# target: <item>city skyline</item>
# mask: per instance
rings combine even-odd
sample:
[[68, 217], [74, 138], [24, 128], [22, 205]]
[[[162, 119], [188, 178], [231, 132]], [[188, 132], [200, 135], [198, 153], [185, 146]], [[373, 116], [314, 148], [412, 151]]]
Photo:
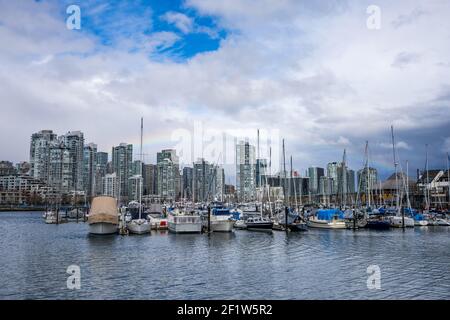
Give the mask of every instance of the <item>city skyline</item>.
[[[257, 11], [248, 1], [206, 2], [198, 0], [174, 1], [169, 4], [156, 1], [141, 1], [120, 4], [86, 1], [81, 4], [81, 30], [68, 30], [66, 26], [68, 1], [49, 1], [22, 3], [2, 1], [0, 39], [9, 46], [0, 52], [2, 76], [0, 83], [2, 100], [0, 134], [11, 138], [0, 140], [1, 158], [15, 162], [27, 160], [29, 134], [49, 127], [61, 134], [70, 130], [80, 130], [104, 151], [121, 142], [131, 143], [137, 151], [138, 139], [137, 119], [141, 116], [151, 120], [145, 132], [144, 153], [155, 154], [160, 150], [174, 147], [173, 132], [180, 129], [192, 131], [192, 122], [201, 121], [207, 130], [223, 131], [229, 127], [237, 130], [278, 129], [286, 142], [286, 153], [293, 156], [294, 165], [302, 174], [310, 166], [325, 167], [328, 162], [340, 160], [343, 149], [347, 149], [349, 166], [356, 169], [363, 164], [364, 142], [369, 140], [373, 165], [384, 179], [391, 174], [393, 165], [389, 129], [392, 123], [396, 128], [397, 146], [402, 161], [409, 160], [411, 171], [425, 168], [425, 144], [429, 144], [429, 168], [445, 167], [445, 153], [450, 150], [449, 95], [449, 43], [441, 40], [449, 37], [448, 3], [412, 1], [405, 5], [382, 1], [377, 4], [381, 10], [381, 29], [367, 29], [367, 3], [350, 2], [316, 4], [306, 1], [261, 2]], [[29, 130], [15, 130], [18, 123]], [[434, 30], [432, 38], [426, 30]]]

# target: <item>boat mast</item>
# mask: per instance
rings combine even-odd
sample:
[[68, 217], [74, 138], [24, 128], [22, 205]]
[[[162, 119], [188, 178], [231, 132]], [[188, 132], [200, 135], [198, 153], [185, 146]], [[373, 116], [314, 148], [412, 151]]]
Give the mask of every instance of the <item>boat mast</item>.
[[[298, 211], [297, 193], [296, 188], [296, 183], [294, 178], [293, 180], [293, 173], [292, 158], [292, 154], [290, 158], [291, 172], [291, 180], [293, 184], [294, 193], [295, 205], [296, 210]], [[300, 179], [299, 181], [301, 181]]]
[[407, 205], [409, 209], [411, 209], [411, 205], [409, 195], [409, 162], [407, 159], [406, 164], [406, 189]]
[[428, 157], [428, 144], [426, 144], [426, 161], [425, 165], [426, 175], [425, 196], [426, 204], [426, 210], [429, 210], [430, 206], [429, 187], [429, 182]]
[[393, 152], [394, 163], [395, 173], [395, 179], [396, 197], [396, 203], [397, 211], [399, 211], [399, 201], [398, 184], [397, 167], [398, 165], [396, 157], [395, 146], [394, 129], [392, 124], [391, 129], [391, 133]]
[[258, 174], [258, 186], [261, 187], [261, 180], [260, 163], [260, 142], [259, 129], [257, 129], [257, 156]]
[[370, 179], [369, 164], [368, 145], [368, 141], [366, 141], [365, 153], [366, 159], [366, 204], [367, 208], [370, 208], [371, 205], [370, 200]]
[[141, 123], [140, 142], [140, 161], [139, 166], [140, 164], [139, 173], [139, 219], [141, 219], [142, 213], [142, 185], [143, 185], [142, 181], [143, 177], [142, 176], [143, 156], [143, 117], [141, 117]]
[[286, 171], [285, 154], [285, 142], [283, 138], [282, 142], [283, 156], [283, 185], [284, 199], [285, 205], [287, 205], [287, 201], [286, 196], [287, 195], [286, 188]]
[[[341, 203], [345, 209], [346, 203], [347, 191], [345, 187], [349, 186], [348, 185], [347, 177], [346, 164], [346, 149], [344, 149], [343, 159], [342, 166], [342, 173], [341, 182], [342, 186]], [[344, 185], [344, 181], [346, 182]]]
[[[267, 180], [267, 164], [265, 168], [266, 176], [266, 181], [268, 197], [269, 204], [270, 210], [270, 217], [274, 216], [273, 215], [272, 208], [272, 204], [270, 198], [270, 186]], [[272, 175], [271, 162], [271, 158], [272, 150], [270, 145], [269, 152], [269, 173], [270, 177]]]

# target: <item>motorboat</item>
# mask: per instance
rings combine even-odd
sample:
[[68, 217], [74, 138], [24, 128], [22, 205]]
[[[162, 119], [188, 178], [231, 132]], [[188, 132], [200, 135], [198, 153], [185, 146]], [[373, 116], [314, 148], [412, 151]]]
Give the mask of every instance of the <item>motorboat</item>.
[[[229, 209], [221, 207], [211, 208], [211, 211], [209, 225], [212, 232], [231, 232], [236, 221], [233, 219], [233, 215]], [[202, 223], [204, 229], [208, 229], [208, 213], [202, 213]]]
[[102, 235], [113, 234], [117, 232], [119, 223], [117, 201], [114, 197], [101, 196], [93, 199], [90, 212], [88, 219], [89, 229], [89, 234]]
[[44, 214], [43, 216], [46, 224], [55, 224], [64, 223], [68, 222], [67, 217], [64, 215], [58, 210], [47, 210]]
[[147, 220], [149, 221], [152, 230], [167, 230], [168, 228], [168, 220], [163, 214], [159, 213], [151, 213], [147, 214]]
[[260, 216], [257, 216], [253, 217], [249, 217], [246, 221], [245, 219], [245, 223], [247, 230], [266, 231], [271, 231], [273, 226], [273, 221], [267, 218]]
[[309, 218], [307, 222], [307, 226], [312, 228], [331, 229], [345, 229], [347, 228], [345, 220], [342, 211], [335, 209], [321, 209], [311, 216]]
[[202, 223], [201, 216], [195, 213], [189, 214], [177, 210], [170, 213], [168, 217], [168, 228], [170, 232], [177, 233], [201, 233], [202, 229]]

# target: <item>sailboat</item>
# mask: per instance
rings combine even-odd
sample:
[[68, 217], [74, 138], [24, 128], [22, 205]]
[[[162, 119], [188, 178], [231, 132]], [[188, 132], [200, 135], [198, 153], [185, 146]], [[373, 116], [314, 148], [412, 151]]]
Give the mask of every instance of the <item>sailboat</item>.
[[[405, 212], [401, 206], [401, 198], [399, 193], [398, 180], [398, 173], [397, 166], [398, 168], [397, 156], [395, 147], [394, 130], [393, 126], [391, 126], [391, 131], [393, 151], [393, 157], [395, 170], [396, 186], [396, 207], [397, 211], [396, 215], [390, 217], [389, 219], [391, 227], [403, 228], [408, 227], [414, 227], [414, 220], [411, 218], [405, 216]], [[403, 174], [401, 175], [403, 184], [404, 186], [404, 178]], [[407, 195], [408, 197], [408, 190]]]
[[143, 178], [142, 174], [143, 154], [142, 150], [143, 140], [143, 118], [141, 118], [141, 125], [140, 148], [140, 174], [132, 178], [136, 179], [136, 185], [139, 190], [139, 218], [131, 220], [128, 224], [127, 227], [130, 233], [135, 234], [143, 234], [151, 232], [151, 225], [147, 219], [142, 218], [142, 200]]
[[[385, 218], [383, 213], [378, 210], [372, 210], [371, 205], [371, 184], [369, 166], [369, 146], [368, 141], [366, 141], [365, 152], [365, 159], [366, 181], [366, 208], [362, 209], [361, 212], [357, 212], [356, 219], [359, 213], [360, 217], [361, 215], [366, 218], [365, 227], [369, 229], [381, 230], [385, 230], [390, 228], [390, 222]], [[360, 191], [361, 185], [359, 185], [358, 190], [358, 194]], [[357, 225], [359, 221], [358, 219], [354, 224]], [[363, 219], [360, 221], [364, 221], [364, 218]], [[361, 179], [359, 183], [361, 184]]]

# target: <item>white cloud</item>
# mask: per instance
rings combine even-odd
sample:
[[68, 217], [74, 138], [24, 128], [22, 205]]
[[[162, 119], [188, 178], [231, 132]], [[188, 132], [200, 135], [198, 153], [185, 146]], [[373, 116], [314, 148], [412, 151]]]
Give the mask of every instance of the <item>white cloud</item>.
[[182, 33], [187, 34], [193, 31], [193, 20], [189, 17], [186, 15], [182, 13], [170, 11], [161, 16], [161, 19], [171, 24], [174, 24]]
[[[256, 4], [249, 0], [189, 0], [185, 4], [205, 15], [214, 15], [229, 34], [217, 51], [200, 54], [182, 63], [171, 61], [169, 57], [159, 55], [157, 60], [149, 60], [148, 55], [172, 46], [180, 38], [173, 32], [162, 32], [122, 39], [121, 45], [110, 47], [101, 46], [95, 38], [84, 33], [67, 32], [63, 22], [54, 17], [55, 7], [47, 3], [33, 3], [28, 7], [16, 3], [4, 2], [0, 20], [0, 41], [7, 44], [0, 53], [0, 96], [2, 100], [0, 133], [16, 131], [17, 123], [28, 129], [20, 131], [14, 139], [1, 139], [0, 150], [11, 150], [15, 160], [26, 159], [29, 137], [32, 132], [45, 128], [53, 128], [61, 133], [67, 130], [81, 129], [104, 150], [121, 141], [137, 141], [139, 116], [144, 115], [148, 132], [148, 154], [169, 145], [172, 130], [191, 127], [194, 119], [204, 121], [206, 127], [259, 128], [279, 128], [295, 158], [303, 166], [309, 163], [324, 163], [341, 158], [343, 146], [350, 148], [348, 156], [354, 155], [360, 165], [364, 140], [386, 141], [391, 123], [401, 132], [430, 129], [448, 124], [449, 101], [436, 98], [450, 93], [450, 80], [445, 63], [449, 64], [450, 40], [450, 3], [432, 1], [419, 4], [427, 13], [397, 28], [392, 24], [399, 16], [413, 12], [416, 2], [409, 2], [407, 6], [387, 1], [381, 1], [383, 22], [381, 31], [369, 31], [366, 27], [366, 8], [361, 4], [315, 4], [290, 0], [264, 0]], [[196, 32], [192, 19], [180, 13], [172, 12], [164, 17], [183, 33]], [[401, 52], [420, 53], [420, 59], [409, 59], [408, 68], [393, 68], [392, 63]], [[414, 150], [414, 143], [401, 136], [397, 148], [407, 151]], [[375, 145], [383, 150], [378, 160], [391, 156], [387, 146]], [[38, 31], [33, 24], [37, 16], [42, 26]], [[130, 52], [133, 47], [140, 50]]]

